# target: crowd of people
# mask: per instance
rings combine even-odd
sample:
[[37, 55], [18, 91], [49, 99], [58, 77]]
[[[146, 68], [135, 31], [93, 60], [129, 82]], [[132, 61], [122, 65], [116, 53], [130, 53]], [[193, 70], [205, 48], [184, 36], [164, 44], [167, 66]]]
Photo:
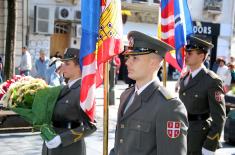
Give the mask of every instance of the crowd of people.
[[218, 57], [216, 61], [213, 66], [212, 70], [221, 78], [223, 82], [223, 87], [226, 94], [232, 87], [233, 86], [235, 85], [235, 58], [232, 56], [231, 56], [229, 61], [226, 64], [226, 60], [222, 57]]
[[[65, 80], [63, 76], [63, 72], [61, 68], [62, 64], [63, 64], [61, 60], [62, 56], [59, 55], [59, 52], [56, 52], [55, 56], [50, 59], [47, 57], [45, 52], [42, 48], [39, 52], [39, 58], [37, 59], [36, 60], [34, 65], [36, 73], [33, 76], [36, 78], [40, 78], [46, 81], [48, 85], [54, 86], [58, 86], [64, 84], [65, 84]], [[24, 75], [26, 76], [30, 75], [32, 68], [33, 64], [32, 63], [32, 59], [30, 54], [28, 51], [27, 47], [26, 46], [22, 48], [22, 54], [19, 67], [18, 68], [20, 75]]]

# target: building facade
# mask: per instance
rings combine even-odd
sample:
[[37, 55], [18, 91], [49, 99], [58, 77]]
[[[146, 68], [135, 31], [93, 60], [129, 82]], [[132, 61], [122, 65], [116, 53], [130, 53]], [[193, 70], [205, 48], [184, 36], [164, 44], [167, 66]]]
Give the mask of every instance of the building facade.
[[[81, 0], [17, 0], [17, 25], [16, 46], [15, 57], [16, 55], [15, 64], [18, 66], [21, 53], [21, 47], [25, 45], [29, 46], [29, 51], [32, 55], [33, 61], [38, 57], [40, 49], [44, 49], [47, 53], [48, 57], [53, 55], [58, 52], [63, 55], [65, 48], [71, 47], [80, 48], [81, 26]], [[193, 32], [212, 42], [215, 46], [210, 54], [213, 61], [218, 57], [222, 56], [228, 59], [235, 51], [234, 26], [235, 15], [234, 17], [235, 0], [188, 0], [189, 7], [194, 25]], [[124, 41], [127, 42], [126, 36], [129, 31], [134, 30], [142, 31], [143, 32], [154, 37], [157, 37], [157, 28], [159, 9], [159, 0], [122, 0], [122, 9], [130, 10], [131, 14], [124, 26]], [[7, 15], [7, 0], [0, 0], [0, 55], [4, 56], [5, 50]]]
[[[55, 55], [56, 52], [59, 52], [62, 56], [66, 48], [71, 47], [80, 48], [81, 27], [81, 23], [80, 19], [81, 17], [80, 0], [21, 0], [17, 0], [17, 29], [15, 53], [16, 59], [16, 68], [19, 64], [19, 60], [21, 55], [21, 50], [22, 46], [28, 46], [29, 52], [32, 54], [33, 64], [39, 56], [40, 49], [44, 49], [48, 57]], [[6, 32], [7, 16], [7, 0], [0, 0], [0, 54], [4, 57], [5, 49]]]
[[216, 46], [212, 49], [211, 56], [213, 62], [218, 57], [223, 57], [228, 61], [233, 52], [231, 47], [232, 47], [234, 35], [234, 23], [235, 1], [233, 0], [199, 0], [195, 1], [191, 0], [188, 0], [189, 7], [194, 23], [194, 33], [199, 34], [203, 36], [213, 43]]
[[[213, 43], [215, 46], [212, 50], [210, 55], [213, 63], [217, 57], [224, 57], [228, 62], [230, 56], [235, 54], [234, 24], [235, 16], [235, 1], [233, 0], [187, 0], [189, 8], [193, 22], [193, 32], [203, 38]], [[150, 35], [155, 36], [157, 32], [158, 14], [159, 10], [159, 1], [149, 0], [122, 0], [122, 5], [124, 9], [128, 9], [132, 12], [132, 16], [128, 17], [128, 21], [124, 27], [124, 33], [126, 33], [130, 30], [137, 29], [135, 30], [140, 30]]]

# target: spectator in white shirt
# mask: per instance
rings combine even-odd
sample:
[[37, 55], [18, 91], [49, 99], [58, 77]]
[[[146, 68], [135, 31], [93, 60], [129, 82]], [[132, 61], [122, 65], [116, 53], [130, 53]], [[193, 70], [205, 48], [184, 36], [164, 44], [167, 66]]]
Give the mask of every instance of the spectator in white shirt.
[[217, 73], [217, 74], [221, 79], [223, 82], [223, 88], [225, 92], [225, 93], [229, 91], [229, 88], [231, 84], [231, 75], [230, 71], [226, 65], [225, 65], [226, 63], [224, 59], [223, 58], [219, 58], [219, 66], [216, 73]]
[[20, 75], [23, 75], [28, 76], [32, 68], [32, 63], [31, 56], [27, 49], [28, 48], [24, 46], [23, 48], [22, 46], [22, 54], [20, 64], [18, 68], [19, 72], [20, 70]]

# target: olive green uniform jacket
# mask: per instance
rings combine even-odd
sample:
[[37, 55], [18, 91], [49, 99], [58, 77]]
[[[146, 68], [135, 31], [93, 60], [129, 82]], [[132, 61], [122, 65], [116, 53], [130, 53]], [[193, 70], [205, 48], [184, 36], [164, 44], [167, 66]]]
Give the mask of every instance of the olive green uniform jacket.
[[115, 147], [111, 150], [110, 155], [178, 155], [186, 155], [187, 147], [186, 149], [187, 142], [186, 140], [188, 124], [186, 110], [182, 102], [177, 99], [172, 97], [165, 88], [159, 86], [157, 82], [153, 82], [140, 94], [135, 98], [131, 106], [127, 110], [123, 115], [123, 111], [127, 103], [134, 92], [135, 88], [132, 87], [123, 92], [120, 98], [120, 104], [118, 112], [118, 116], [116, 128], [115, 139]]
[[221, 133], [224, 126], [225, 116], [225, 104], [224, 95], [222, 87], [222, 82], [215, 73], [205, 68], [201, 68], [203, 69], [192, 79], [189, 82], [185, 87], [184, 82], [187, 76], [181, 79], [180, 84], [179, 96], [182, 102], [184, 103], [188, 113], [188, 115], [192, 115], [196, 116], [201, 115], [209, 114], [209, 118], [202, 120], [195, 120], [191, 121], [189, 116], [189, 120], [188, 141], [188, 152], [200, 152], [197, 154], [201, 154], [202, 147], [212, 151], [215, 151], [218, 146], [218, 142], [220, 138]]

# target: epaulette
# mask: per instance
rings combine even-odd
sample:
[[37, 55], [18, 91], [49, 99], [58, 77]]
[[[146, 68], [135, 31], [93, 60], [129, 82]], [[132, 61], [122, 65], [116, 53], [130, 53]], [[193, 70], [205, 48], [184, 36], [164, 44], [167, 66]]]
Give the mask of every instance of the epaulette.
[[208, 70], [208, 74], [211, 78], [216, 79], [220, 79], [218, 75], [212, 71], [210, 70]]
[[158, 89], [165, 98], [165, 99], [169, 100], [173, 98], [175, 98], [175, 96], [171, 93], [164, 87], [163, 86], [159, 86], [159, 88]]

